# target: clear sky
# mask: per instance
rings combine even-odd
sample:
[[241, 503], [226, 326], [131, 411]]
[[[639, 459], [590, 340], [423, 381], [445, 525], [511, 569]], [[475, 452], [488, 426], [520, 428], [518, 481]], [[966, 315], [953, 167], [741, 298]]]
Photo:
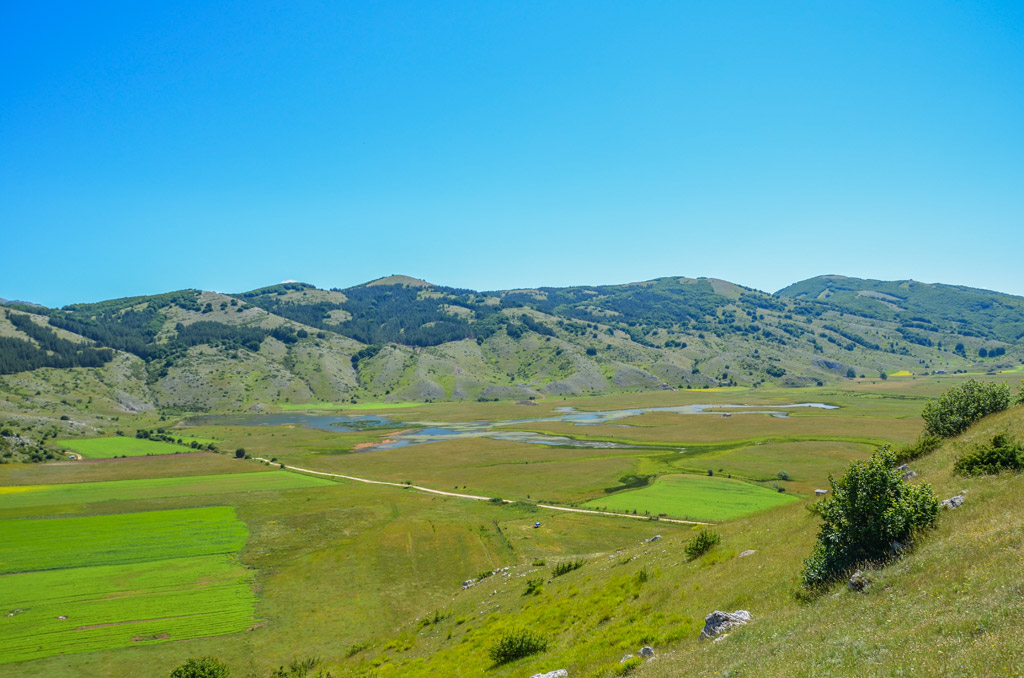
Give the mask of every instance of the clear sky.
[[1023, 2], [510, 2], [50, 3], [0, 2], [0, 296], [56, 305], [191, 287], [233, 292], [292, 279], [341, 288], [395, 272], [474, 289], [625, 282], [669, 275], [718, 277], [769, 291], [820, 273], [965, 284], [1024, 295], [1024, 10]]

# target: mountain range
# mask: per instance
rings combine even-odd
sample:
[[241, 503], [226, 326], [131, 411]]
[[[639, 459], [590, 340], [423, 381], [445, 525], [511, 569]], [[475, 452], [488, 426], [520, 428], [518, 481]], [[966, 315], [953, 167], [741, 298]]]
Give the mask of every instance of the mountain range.
[[770, 294], [718, 279], [671, 277], [620, 285], [524, 289], [484, 292], [436, 285], [398, 274], [346, 289], [322, 289], [296, 281], [233, 294], [192, 289], [55, 308], [5, 301], [0, 325], [0, 389], [12, 405], [30, 408], [43, 396], [97, 397], [113, 410], [248, 411], [276, 403], [521, 399], [643, 390], [773, 385], [804, 387], [850, 379], [961, 370], [990, 371], [1017, 366], [1024, 356], [1024, 297], [961, 286], [819, 275]]

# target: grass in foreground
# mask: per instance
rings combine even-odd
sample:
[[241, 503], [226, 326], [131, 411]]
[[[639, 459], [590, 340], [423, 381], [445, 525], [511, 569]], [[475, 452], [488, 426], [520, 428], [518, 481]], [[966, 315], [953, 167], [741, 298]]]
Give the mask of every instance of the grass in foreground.
[[667, 475], [657, 479], [653, 485], [637, 490], [622, 492], [588, 502], [583, 506], [618, 512], [634, 512], [653, 515], [665, 514], [669, 516], [712, 521], [730, 520], [773, 507], [798, 501], [797, 497], [741, 481], [718, 477], [679, 475]]

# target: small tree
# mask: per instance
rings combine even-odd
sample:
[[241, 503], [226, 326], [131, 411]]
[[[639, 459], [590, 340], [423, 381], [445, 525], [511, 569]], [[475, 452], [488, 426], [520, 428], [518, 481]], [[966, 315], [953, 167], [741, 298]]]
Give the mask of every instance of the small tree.
[[170, 678], [229, 678], [229, 671], [227, 665], [216, 658], [209, 656], [197, 657], [190, 658], [183, 664], [174, 669], [170, 674]]
[[685, 548], [686, 559], [691, 561], [703, 555], [720, 542], [720, 535], [712, 530], [706, 529], [700, 530], [694, 537], [689, 540]]
[[1005, 384], [985, 384], [972, 379], [950, 389], [941, 395], [938, 401], [929, 401], [921, 414], [925, 421], [927, 433], [944, 437], [952, 437], [964, 431], [973, 423], [990, 414], [1007, 409], [1011, 403], [1011, 395], [1009, 387]]
[[240, 448], [235, 450], [235, 458], [241, 459], [244, 458], [246, 454], [246, 450], [244, 448]]
[[842, 479], [829, 478], [832, 489], [831, 496], [820, 504], [820, 514], [823, 520], [813, 552], [805, 562], [802, 577], [803, 584], [809, 588], [823, 585], [843, 576], [858, 565], [888, 560], [899, 551], [894, 543], [908, 543], [918, 531], [934, 525], [939, 511], [939, 503], [929, 485], [914, 486], [902, 479], [902, 474], [894, 469], [895, 455], [886, 445], [874, 453], [870, 459], [852, 463]]

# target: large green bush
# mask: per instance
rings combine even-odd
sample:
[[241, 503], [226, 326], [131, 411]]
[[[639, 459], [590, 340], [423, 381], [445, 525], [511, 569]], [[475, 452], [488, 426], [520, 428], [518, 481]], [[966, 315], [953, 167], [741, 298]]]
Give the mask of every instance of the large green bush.
[[939, 512], [939, 503], [929, 485], [914, 486], [904, 480], [895, 467], [895, 456], [888, 446], [875, 452], [870, 459], [853, 463], [842, 478], [836, 480], [830, 476], [831, 496], [821, 503], [820, 514], [823, 521], [814, 550], [804, 564], [802, 579], [804, 585], [811, 588], [823, 585], [842, 577], [859, 565], [888, 560], [900, 551], [898, 544], [907, 544], [918, 531], [933, 525]]
[[1024, 471], [1024, 444], [1019, 443], [1004, 432], [993, 436], [990, 443], [983, 443], [975, 446], [968, 452], [959, 457], [954, 463], [954, 471], [962, 475], [984, 475], [997, 474], [1004, 470]]
[[229, 674], [228, 667], [222, 662], [214, 657], [207, 656], [203, 657], [194, 657], [190, 658], [183, 664], [175, 668], [170, 674], [170, 678], [228, 678]]
[[922, 413], [928, 434], [949, 438], [966, 430], [973, 423], [990, 414], [1007, 409], [1011, 404], [1011, 395], [1009, 387], [1005, 384], [985, 384], [972, 379], [950, 389], [941, 395], [938, 401], [928, 401]]

